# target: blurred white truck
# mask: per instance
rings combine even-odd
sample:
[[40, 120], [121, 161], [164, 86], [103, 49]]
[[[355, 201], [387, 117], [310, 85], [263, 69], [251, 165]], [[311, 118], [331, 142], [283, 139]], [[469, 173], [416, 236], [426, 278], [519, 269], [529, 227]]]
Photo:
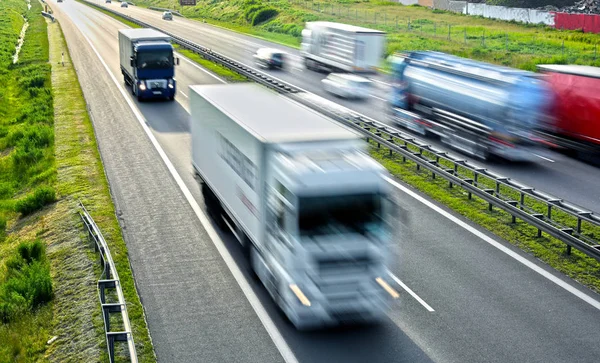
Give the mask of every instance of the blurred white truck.
[[315, 22], [307, 22], [302, 34], [301, 54], [307, 69], [318, 71], [325, 69], [331, 71], [340, 71], [358, 73], [368, 73], [375, 72], [380, 65], [384, 54], [386, 33], [382, 31], [344, 24], [330, 22], [319, 21]]
[[193, 168], [200, 183], [208, 214], [222, 227], [229, 227], [247, 252], [251, 267], [278, 306], [299, 330], [349, 322], [377, 321], [385, 314], [389, 301], [399, 296], [386, 280], [391, 239], [389, 215], [393, 210], [388, 183], [384, 179], [386, 170], [362, 151], [364, 143], [357, 135], [333, 121], [287, 98], [255, 84], [190, 86], [192, 153]]

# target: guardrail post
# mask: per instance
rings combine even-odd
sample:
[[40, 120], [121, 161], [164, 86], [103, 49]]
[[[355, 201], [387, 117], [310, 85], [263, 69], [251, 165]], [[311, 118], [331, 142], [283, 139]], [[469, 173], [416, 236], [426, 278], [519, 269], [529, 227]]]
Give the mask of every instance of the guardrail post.
[[525, 200], [525, 196], [527, 192], [530, 192], [534, 189], [530, 188], [522, 188], [520, 191], [520, 209], [523, 210], [524, 210]]
[[[393, 144], [394, 142], [394, 140], [391, 136], [387, 141]], [[391, 157], [393, 154], [393, 150], [391, 147], [389, 150], [389, 156]]]
[[[464, 179], [464, 183], [465, 182], [469, 184], [473, 185], [473, 179]], [[471, 200], [472, 198], [472, 194], [470, 190], [468, 192], [468, 200]]]
[[[380, 142], [378, 140], [377, 142], [377, 148], [379, 149], [381, 146]], [[381, 132], [376, 132], [375, 135], [379, 137], [381, 137]]]
[[[454, 175], [454, 169], [445, 169], [445, 171], [452, 175]], [[448, 186], [450, 189], [453, 188], [453, 183], [450, 179], [449, 182]]]
[[[495, 189], [484, 189], [484, 193], [485, 192], [493, 196], [495, 191], [493, 190]], [[493, 210], [493, 206], [491, 202], [489, 202], [488, 209], [491, 212]]]
[[[543, 214], [541, 214], [535, 213], [537, 214], [532, 214], [532, 216], [541, 220], [543, 220], [544, 217]], [[542, 233], [541, 229], [538, 228], [537, 238], [538, 237], [539, 239], [542, 235]]]
[[498, 196], [500, 194], [500, 190], [501, 182], [505, 182], [509, 179], [505, 178], [499, 178], [495, 180], [496, 186], [496, 187], [495, 191]]
[[[507, 204], [512, 205], [510, 206], [516, 207], [518, 203], [517, 201], [507, 201]], [[516, 223], [516, 217], [515, 215], [511, 213], [512, 220], [511, 221], [512, 224]]]
[[[561, 229], [561, 231], [566, 233], [570, 235], [574, 234], [573, 233], [573, 229], [571, 228], [563, 228], [565, 229]], [[567, 244], [567, 249], [566, 251], [567, 255], [571, 255], [571, 251], [572, 247], [570, 244]]]

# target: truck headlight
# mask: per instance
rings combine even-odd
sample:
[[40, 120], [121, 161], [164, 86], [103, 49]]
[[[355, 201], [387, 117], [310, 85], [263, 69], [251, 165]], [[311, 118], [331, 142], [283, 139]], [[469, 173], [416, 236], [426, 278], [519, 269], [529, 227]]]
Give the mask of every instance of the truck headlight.
[[173, 79], [169, 79], [168, 82], [168, 88], [173, 89], [174, 87], [174, 81]]
[[141, 81], [139, 85], [139, 89], [142, 91], [145, 91], [146, 90], [146, 86], [144, 81]]

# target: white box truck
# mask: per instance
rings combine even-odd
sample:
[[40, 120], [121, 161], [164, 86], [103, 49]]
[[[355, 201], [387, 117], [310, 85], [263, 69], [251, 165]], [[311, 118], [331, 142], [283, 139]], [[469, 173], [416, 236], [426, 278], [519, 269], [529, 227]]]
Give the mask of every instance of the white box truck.
[[321, 21], [307, 22], [302, 34], [301, 54], [308, 69], [318, 71], [324, 69], [332, 71], [340, 71], [358, 73], [368, 73], [375, 72], [380, 65], [384, 54], [386, 32], [345, 24]]
[[153, 29], [141, 28], [143, 29], [119, 29], [119, 41], [120, 67], [126, 84], [131, 85], [133, 94], [140, 100], [152, 98], [167, 98], [173, 101], [176, 94], [175, 65], [179, 63], [179, 59], [174, 57], [174, 52], [171, 42], [171, 37], [163, 33]]
[[383, 316], [390, 301], [399, 296], [387, 280], [387, 267], [390, 256], [391, 232], [389, 216], [393, 210], [389, 184], [383, 179], [388, 171], [363, 152], [364, 142], [353, 132], [332, 120], [293, 101], [255, 84], [190, 86], [192, 161], [196, 176], [200, 183], [208, 213], [220, 226], [229, 228], [246, 249], [253, 270], [278, 306], [298, 329], [315, 328], [343, 323], [376, 321]]

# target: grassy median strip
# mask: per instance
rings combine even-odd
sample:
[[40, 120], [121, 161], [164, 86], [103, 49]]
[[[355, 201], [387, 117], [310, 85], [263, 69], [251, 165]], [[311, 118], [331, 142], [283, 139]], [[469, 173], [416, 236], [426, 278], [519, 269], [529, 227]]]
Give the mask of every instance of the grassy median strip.
[[223, 78], [228, 82], [243, 82], [248, 80], [247, 78], [233, 71], [226, 67], [208, 60], [204, 58], [198, 54], [194, 52], [189, 50], [183, 49], [178, 45], [175, 44], [174, 47], [177, 52], [181, 54], [200, 65], [202, 67]]
[[108, 16], [109, 16], [127, 25], [132, 28], [141, 28], [141, 26], [135, 23], [130, 21], [124, 17], [115, 14], [110, 12], [98, 5], [84, 1], [80, 0], [75, 0], [81, 3], [89, 6], [92, 7]]
[[[418, 6], [404, 6], [395, 2], [376, 0], [236, 0], [226, 1], [198, 0], [196, 6], [177, 7], [185, 17], [214, 24], [251, 35], [296, 47], [300, 46], [301, 32], [305, 22], [319, 20], [334, 21], [383, 30], [388, 32], [387, 55], [399, 50], [435, 50], [485, 61], [526, 69], [534, 70], [537, 63], [570, 63], [600, 65], [600, 56], [598, 52], [599, 35], [574, 31], [561, 31], [545, 26], [493, 20], [425, 8]], [[138, 0], [136, 6], [172, 8], [174, 3], [170, 0]]]
[[396, 153], [390, 154], [388, 149], [378, 148], [376, 142], [370, 141], [370, 154], [390, 171], [393, 175], [407, 184], [426, 194], [433, 199], [449, 207], [456, 212], [527, 252], [554, 268], [595, 291], [600, 293], [600, 263], [594, 259], [574, 249], [570, 255], [566, 255], [566, 245], [558, 240], [544, 234], [541, 238], [537, 238], [537, 229], [517, 219], [517, 223], [513, 224], [509, 214], [495, 207], [490, 213], [488, 209], [488, 203], [476, 197], [469, 200], [466, 191], [457, 186], [450, 188], [448, 181], [440, 177], [432, 178], [431, 173], [424, 170], [417, 171], [415, 162], [409, 161], [403, 162], [401, 156]]
[[[98, 278], [97, 257], [83, 233], [83, 228], [77, 213], [77, 200], [81, 200], [97, 223], [107, 241], [120, 278], [131, 323], [138, 356], [140, 362], [156, 362], [142, 307], [137, 293], [128, 258], [127, 249], [121, 234], [95, 138], [94, 131], [87, 112], [86, 104], [61, 31], [58, 23], [49, 23], [50, 57], [53, 69], [52, 77], [55, 100], [55, 119], [56, 159], [58, 171], [57, 188], [61, 195], [54, 212], [48, 216], [46, 223], [52, 229], [47, 232], [51, 241], [57, 290], [53, 323], [54, 335], [59, 337], [47, 352], [47, 356], [53, 361], [72, 361], [85, 362], [98, 361], [100, 357], [107, 357], [96, 283]], [[61, 64], [61, 55], [64, 51], [65, 63]]]
[[[402, 158], [395, 153], [390, 157], [389, 150], [373, 147], [377, 144], [372, 142], [371, 155], [385, 166], [397, 178], [417, 189], [502, 238], [519, 247], [544, 262], [597, 292], [600, 292], [600, 263], [573, 248], [571, 255], [566, 255], [566, 245], [558, 240], [545, 235], [540, 238], [537, 237], [537, 229], [523, 222], [511, 223], [511, 216], [507, 213], [496, 208], [489, 212], [487, 203], [475, 197], [467, 200], [467, 192], [458, 187], [449, 188], [447, 181], [440, 177], [433, 179], [430, 174], [422, 170], [417, 172], [415, 163], [409, 161], [403, 163]], [[209, 70], [213, 67], [221, 67], [229, 74], [230, 70], [206, 60], [192, 52], [183, 50], [179, 51]], [[572, 228], [577, 221], [565, 213], [555, 210], [552, 219]], [[536, 201], [532, 198], [526, 198], [524, 205], [540, 213], [546, 213], [546, 208], [544, 204]], [[595, 239], [600, 233], [599, 229], [591, 226], [584, 222], [583, 227], [584, 234]], [[480, 186], [495, 189], [495, 183], [489, 178], [482, 177], [478, 180]], [[505, 187], [501, 187], [501, 192], [515, 200], [519, 200], [518, 194]], [[160, 0], [141, 2], [147, 6], [167, 6]], [[470, 171], [464, 168], [459, 168], [459, 173], [467, 178]], [[227, 27], [235, 28], [239, 26], [234, 22]], [[528, 28], [520, 25], [511, 24], [511, 26]], [[202, 10], [194, 11], [198, 14], [204, 14]], [[235, 6], [236, 2], [232, 2], [231, 6]], [[202, 15], [193, 15], [197, 18]], [[214, 72], [220, 75], [219, 70]], [[230, 78], [221, 74], [230, 81]], [[445, 167], [453, 167], [449, 164]], [[432, 153], [430, 157], [435, 158]], [[490, 20], [478, 19], [484, 21]]]
[[[182, 49], [179, 45], [173, 44], [176, 51], [213, 73], [223, 78], [229, 82], [240, 82], [247, 81], [247, 78], [221, 65], [205, 59], [198, 54], [186, 49]], [[140, 26], [127, 20], [127, 19], [119, 15], [111, 13], [96, 5], [85, 2], [86, 1], [76, 0], [82, 3], [92, 7], [133, 28], [140, 28]]]

